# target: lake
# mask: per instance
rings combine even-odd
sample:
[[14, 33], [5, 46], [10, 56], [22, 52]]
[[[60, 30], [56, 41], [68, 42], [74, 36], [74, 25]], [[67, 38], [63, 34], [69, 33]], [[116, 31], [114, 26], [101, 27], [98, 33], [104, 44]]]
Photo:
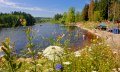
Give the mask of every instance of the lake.
[[69, 44], [68, 47], [71, 48], [79, 48], [85, 45], [83, 44], [89, 40], [87, 39], [84, 40], [83, 35], [84, 33], [85, 35], [85, 31], [75, 26], [65, 26], [61, 24], [54, 24], [46, 23], [42, 23], [40, 24], [36, 24], [33, 26], [21, 27], [11, 28], [4, 28], [0, 29], [0, 42], [3, 42], [7, 37], [10, 38], [12, 44], [13, 43], [15, 46], [15, 48], [17, 52], [20, 52], [20, 50], [25, 49], [26, 49], [26, 45], [28, 41], [27, 40], [25, 30], [29, 27], [32, 29], [32, 33], [31, 34], [33, 37], [33, 44], [35, 45], [35, 49], [45, 49], [47, 46], [52, 45], [53, 45], [50, 40], [54, 41], [55, 42], [57, 37], [59, 36], [63, 36], [62, 41], [61, 39], [61, 43], [64, 44], [65, 41], [68, 40], [69, 40]]

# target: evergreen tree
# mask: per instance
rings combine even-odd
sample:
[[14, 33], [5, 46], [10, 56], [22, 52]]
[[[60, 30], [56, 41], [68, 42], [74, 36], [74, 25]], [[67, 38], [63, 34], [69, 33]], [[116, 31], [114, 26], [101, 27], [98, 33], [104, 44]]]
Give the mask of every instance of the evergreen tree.
[[82, 18], [84, 21], [88, 21], [88, 14], [89, 4], [86, 4], [82, 12]]
[[99, 3], [100, 0], [94, 0], [94, 11], [99, 11], [100, 10]]
[[93, 21], [94, 17], [93, 19], [94, 9], [94, 0], [91, 0], [90, 4], [89, 5], [88, 13], [89, 21]]
[[114, 21], [119, 19], [120, 17], [120, 1], [118, 0], [113, 0], [111, 1], [110, 12], [110, 17], [109, 15], [110, 20], [113, 20]]
[[108, 17], [108, 10], [109, 6], [108, 8], [109, 0], [100, 0], [99, 5], [100, 11], [99, 9], [102, 19], [105, 20], [106, 19], [107, 21]]
[[62, 17], [62, 15], [60, 14], [55, 14], [54, 19], [55, 21], [59, 21]]

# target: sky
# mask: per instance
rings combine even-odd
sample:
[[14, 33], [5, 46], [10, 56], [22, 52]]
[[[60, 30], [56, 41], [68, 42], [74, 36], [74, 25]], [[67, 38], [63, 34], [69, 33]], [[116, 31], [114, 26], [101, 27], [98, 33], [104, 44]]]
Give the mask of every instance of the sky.
[[34, 17], [53, 17], [56, 13], [60, 13], [62, 14], [64, 12], [69, 11], [67, 10], [71, 7], [75, 7], [76, 11], [82, 11], [83, 8], [85, 4], [88, 4], [90, 0], [0, 0], [0, 12], [5, 13], [9, 13], [13, 11], [20, 11], [32, 14]]

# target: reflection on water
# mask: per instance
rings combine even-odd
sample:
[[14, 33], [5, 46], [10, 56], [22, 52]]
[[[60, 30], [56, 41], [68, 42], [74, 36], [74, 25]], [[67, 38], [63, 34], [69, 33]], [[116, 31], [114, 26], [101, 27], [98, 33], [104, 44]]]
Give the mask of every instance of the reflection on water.
[[[37, 24], [33, 26], [31, 26], [32, 30], [32, 34], [34, 38], [33, 37], [33, 42], [36, 47], [34, 47], [40, 49], [45, 48], [50, 45], [52, 45], [49, 40], [52, 39], [55, 41], [57, 40], [55, 39], [59, 36], [62, 36], [64, 33], [63, 39], [62, 37], [61, 43], [65, 44], [64, 43], [64, 41], [69, 40], [70, 44], [69, 43], [69, 47], [75, 47], [77, 48], [83, 46], [84, 41], [85, 42], [82, 37], [82, 36], [84, 33], [84, 31], [79, 28], [78, 28], [74, 26], [65, 26], [57, 24], [53, 24], [45, 23], [44, 24], [40, 25], [42, 24]], [[25, 29], [28, 27], [18, 27], [16, 28], [4, 28], [0, 30], [0, 42], [4, 41], [6, 37], [9, 37], [10, 38], [12, 43], [15, 43], [15, 47], [18, 52], [19, 52], [20, 49], [25, 49], [25, 47], [27, 43], [26, 35], [25, 33]]]

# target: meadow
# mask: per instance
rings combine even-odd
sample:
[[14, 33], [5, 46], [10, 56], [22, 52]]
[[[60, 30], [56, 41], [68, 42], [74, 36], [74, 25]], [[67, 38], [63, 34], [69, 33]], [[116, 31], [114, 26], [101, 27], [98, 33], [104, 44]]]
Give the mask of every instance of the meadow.
[[4, 52], [3, 56], [1, 56], [0, 65], [0, 72], [119, 72], [120, 70], [120, 53], [112, 51], [112, 48], [104, 42], [104, 39], [98, 38], [91, 39], [91, 43], [83, 48], [76, 51], [72, 50], [66, 46], [69, 44], [69, 39], [68, 41], [66, 40], [64, 44], [64, 45], [60, 43], [60, 39], [61, 40], [63, 36], [59, 36], [56, 41], [50, 41], [53, 42], [53, 45], [48, 47], [44, 50], [40, 51], [36, 53], [35, 49], [34, 51], [33, 48], [32, 38], [30, 35], [31, 30], [29, 27], [26, 31], [26, 35], [28, 40], [28, 44], [25, 46], [27, 46], [27, 50], [26, 54], [27, 54], [31, 57], [28, 57], [18, 56], [13, 50], [10, 45], [11, 45], [10, 39], [8, 38], [6, 38], [5, 42], [2, 42], [1, 52]]

